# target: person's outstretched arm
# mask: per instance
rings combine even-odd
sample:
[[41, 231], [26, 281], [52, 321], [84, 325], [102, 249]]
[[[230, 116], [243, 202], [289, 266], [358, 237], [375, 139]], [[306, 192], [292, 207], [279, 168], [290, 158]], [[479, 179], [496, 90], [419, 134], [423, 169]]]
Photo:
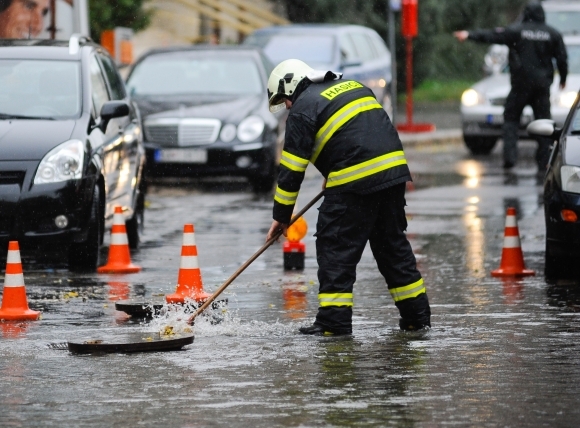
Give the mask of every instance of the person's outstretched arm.
[[454, 32], [453, 36], [461, 42], [469, 39], [476, 42], [494, 44], [502, 44], [509, 45], [515, 43], [518, 39], [519, 33], [516, 32], [508, 28], [497, 28], [490, 30], [475, 30], [469, 31], [463, 30]]

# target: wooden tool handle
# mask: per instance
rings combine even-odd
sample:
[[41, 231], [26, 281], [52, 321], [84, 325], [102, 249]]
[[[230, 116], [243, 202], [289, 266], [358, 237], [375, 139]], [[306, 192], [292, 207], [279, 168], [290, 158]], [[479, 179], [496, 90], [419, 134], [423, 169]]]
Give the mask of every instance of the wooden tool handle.
[[[275, 235], [269, 240], [257, 251], [241, 266], [216, 290], [188, 320], [188, 324], [192, 324], [196, 317], [204, 311], [242, 272], [281, 236], [283, 230], [278, 230]], [[306, 213], [324, 194], [324, 189], [310, 201], [299, 213], [292, 217], [289, 225], [292, 225], [295, 221]]]

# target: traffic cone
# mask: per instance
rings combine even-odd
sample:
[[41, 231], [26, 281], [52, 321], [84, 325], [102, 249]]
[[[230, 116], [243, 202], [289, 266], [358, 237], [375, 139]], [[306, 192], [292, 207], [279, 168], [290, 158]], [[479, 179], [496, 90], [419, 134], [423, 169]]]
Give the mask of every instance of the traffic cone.
[[141, 271], [141, 267], [131, 263], [130, 253], [126, 231], [125, 220], [120, 206], [115, 206], [114, 218], [111, 233], [111, 241], [109, 249], [108, 261], [106, 265], [102, 266], [97, 269], [97, 273], [135, 273]]
[[9, 241], [6, 269], [2, 304], [0, 308], [0, 319], [5, 320], [37, 320], [40, 315], [39, 311], [30, 310], [28, 306], [18, 242], [16, 241]]
[[198, 253], [195, 241], [194, 224], [186, 224], [184, 227], [180, 267], [178, 276], [176, 292], [173, 294], [166, 295], [166, 299], [167, 303], [183, 304], [187, 300], [194, 300], [201, 303], [212, 295], [203, 291], [202, 279], [197, 257]]
[[535, 275], [535, 271], [527, 269], [525, 267], [519, 235], [519, 230], [517, 225], [516, 212], [516, 208], [510, 207], [507, 210], [504, 236], [504, 240], [500, 268], [491, 272], [491, 275], [495, 277], [510, 276], [528, 276]]
[[283, 245], [284, 270], [298, 269], [299, 270], [304, 269], [305, 259], [305, 245], [301, 240], [307, 233], [308, 229], [308, 225], [303, 217], [299, 217], [293, 224], [288, 227], [287, 232], [287, 240]]

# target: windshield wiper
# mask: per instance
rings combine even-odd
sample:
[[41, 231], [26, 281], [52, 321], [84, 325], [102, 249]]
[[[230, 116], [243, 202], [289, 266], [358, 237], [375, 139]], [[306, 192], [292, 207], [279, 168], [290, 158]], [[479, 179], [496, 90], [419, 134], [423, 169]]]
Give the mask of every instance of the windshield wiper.
[[18, 115], [3, 113], [0, 112], [0, 120], [14, 119], [33, 120], [56, 120], [52, 117], [30, 116], [22, 115]]

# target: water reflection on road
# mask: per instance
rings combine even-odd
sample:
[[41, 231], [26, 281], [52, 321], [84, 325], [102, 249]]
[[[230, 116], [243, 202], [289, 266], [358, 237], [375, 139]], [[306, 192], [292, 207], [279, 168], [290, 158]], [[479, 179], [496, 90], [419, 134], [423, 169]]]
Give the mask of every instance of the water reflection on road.
[[[33, 323], [0, 323], [0, 426], [251, 426], [259, 427], [282, 426], [576, 426], [580, 411], [576, 404], [580, 388], [580, 285], [572, 280], [547, 284], [543, 277], [544, 233], [541, 194], [532, 163], [533, 146], [523, 148], [521, 163], [513, 174], [504, 175], [497, 150], [490, 158], [470, 158], [461, 146], [408, 149], [408, 158], [416, 180], [407, 195], [410, 238], [432, 302], [434, 330], [421, 337], [397, 331], [398, 314], [368, 248], [362, 256], [355, 287], [354, 332], [353, 337], [317, 338], [300, 336], [296, 328], [312, 321], [317, 305], [316, 262], [313, 233], [317, 212], [313, 209], [305, 215], [311, 229], [306, 239], [306, 269], [284, 273], [281, 244], [272, 247], [228, 288], [229, 309], [222, 323], [196, 320], [194, 344], [179, 352], [78, 357], [46, 346], [71, 339], [132, 329], [146, 332], [163, 325], [162, 319], [148, 325], [114, 310], [114, 302], [129, 297], [159, 298], [175, 290], [183, 223], [194, 222], [200, 263], [206, 290], [214, 290], [262, 245], [271, 219], [271, 197], [253, 196], [244, 184], [220, 185], [153, 186], [149, 195], [143, 248], [132, 256], [144, 271], [133, 275], [92, 275], [34, 267], [24, 271], [30, 306], [43, 311], [43, 320]], [[526, 267], [536, 270], [536, 276], [523, 279], [493, 279], [489, 273], [500, 265], [506, 206], [516, 206]], [[309, 175], [298, 200], [301, 207], [319, 191], [321, 179]]]

